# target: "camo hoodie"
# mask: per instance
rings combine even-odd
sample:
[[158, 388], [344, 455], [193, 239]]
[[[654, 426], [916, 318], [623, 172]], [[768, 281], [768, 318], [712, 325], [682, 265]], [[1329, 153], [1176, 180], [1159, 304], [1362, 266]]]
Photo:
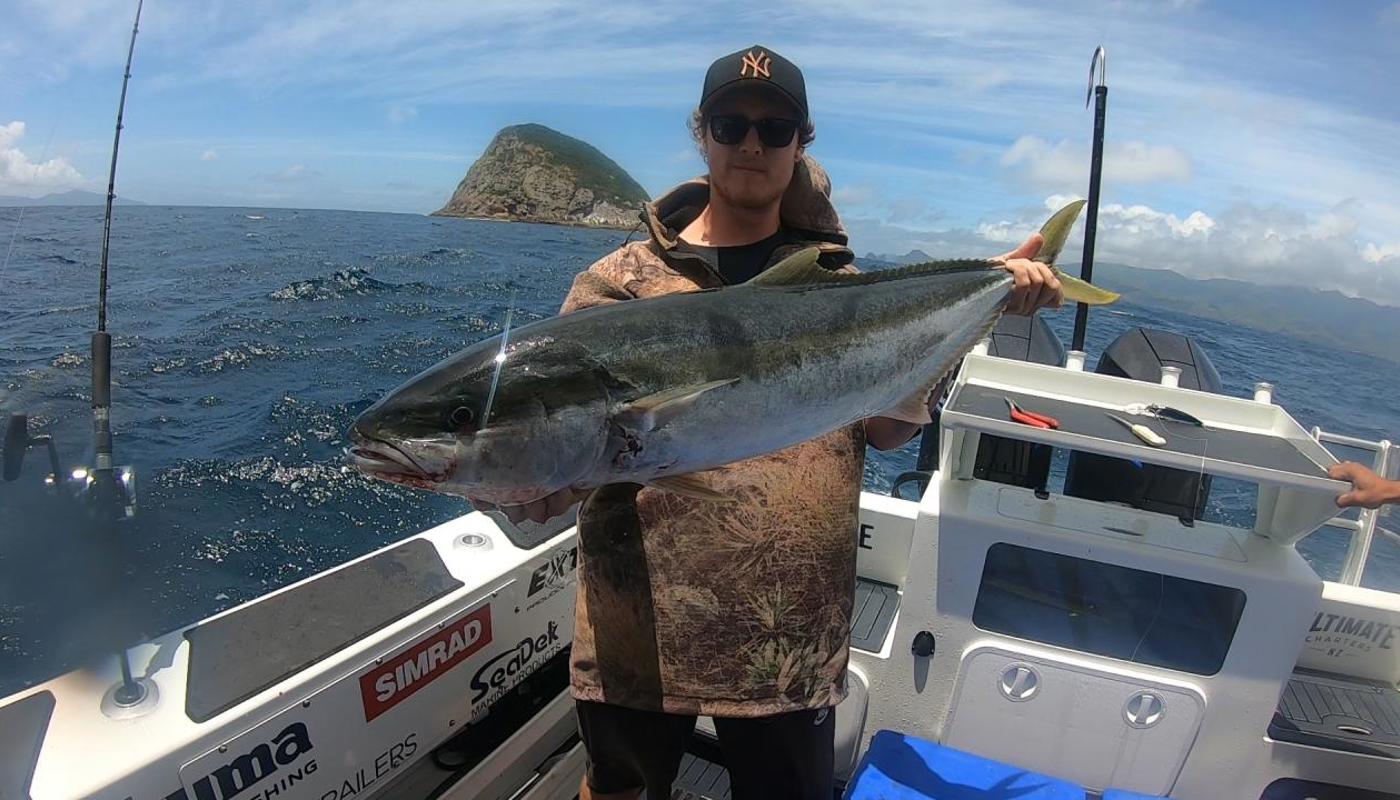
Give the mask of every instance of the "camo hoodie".
[[[573, 695], [577, 698], [639, 709], [730, 717], [754, 717], [835, 705], [845, 697], [849, 629], [855, 576], [857, 515], [865, 445], [864, 427], [857, 424], [780, 452], [705, 472], [704, 483], [738, 501], [722, 505], [628, 483], [602, 487], [580, 512], [576, 630], [571, 657]], [[628, 243], [577, 276], [561, 311], [724, 285], [715, 268], [697, 253], [677, 249], [678, 234], [708, 203], [708, 183], [699, 179], [685, 182], [642, 210], [648, 240]], [[829, 198], [830, 182], [816, 162], [804, 156], [782, 201], [781, 218], [791, 240], [773, 252], [769, 265], [802, 247], [817, 245], [827, 269], [852, 270], [847, 238]]]

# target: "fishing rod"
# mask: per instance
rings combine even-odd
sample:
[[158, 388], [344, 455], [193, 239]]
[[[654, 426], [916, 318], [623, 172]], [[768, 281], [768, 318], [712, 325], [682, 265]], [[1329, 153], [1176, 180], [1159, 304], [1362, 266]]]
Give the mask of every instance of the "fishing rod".
[[97, 331], [91, 337], [93, 394], [92, 401], [95, 431], [95, 456], [94, 471], [110, 478], [112, 471], [112, 440], [110, 426], [110, 401], [111, 371], [110, 367], [111, 337], [106, 328], [110, 231], [115, 191], [115, 178], [120, 140], [123, 124], [124, 109], [143, 0], [139, 0], [129, 44], [116, 120], [106, 199], [100, 259], [99, 295]]
[[[1108, 89], [1106, 83], [1106, 52], [1104, 46], [1098, 46], [1091, 60], [1088, 90], [1086, 94], [1086, 109], [1092, 99], [1095, 107], [1088, 199], [1080, 278], [1087, 282], [1091, 281], [1094, 255], [1102, 167], [1103, 147]], [[1071, 350], [1083, 352], [1084, 348], [1089, 306], [1080, 302], [1077, 306], [1073, 332]]]
[[[91, 337], [92, 367], [92, 404], [94, 424], [94, 464], [87, 476], [87, 496], [90, 511], [99, 523], [109, 526], [134, 514], [133, 474], [129, 467], [114, 471], [110, 419], [111, 375], [111, 337], [107, 330], [107, 309], [109, 246], [115, 190], [115, 178], [126, 98], [143, 0], [138, 0], [124, 71], [115, 127], [105, 208], [100, 261], [98, 316], [97, 329]], [[119, 707], [136, 706], [147, 697], [147, 689], [132, 677], [127, 649], [123, 645], [118, 652], [122, 683], [113, 691], [112, 698]]]

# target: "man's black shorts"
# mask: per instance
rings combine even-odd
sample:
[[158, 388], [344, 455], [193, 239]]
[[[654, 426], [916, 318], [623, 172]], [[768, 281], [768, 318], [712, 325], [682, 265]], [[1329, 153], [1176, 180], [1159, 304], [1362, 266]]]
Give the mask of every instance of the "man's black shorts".
[[[834, 785], [834, 710], [828, 708], [755, 718], [715, 718], [716, 731], [730, 777], [733, 800], [832, 800]], [[668, 798], [695, 725], [696, 717], [638, 710], [589, 701], [576, 701], [579, 729], [588, 754], [587, 783], [594, 792], [613, 793], [646, 787], [648, 798]]]

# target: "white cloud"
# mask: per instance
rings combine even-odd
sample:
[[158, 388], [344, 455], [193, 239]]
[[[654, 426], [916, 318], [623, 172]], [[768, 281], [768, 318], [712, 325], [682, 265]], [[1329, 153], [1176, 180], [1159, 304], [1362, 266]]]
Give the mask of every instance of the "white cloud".
[[1379, 18], [1382, 23], [1386, 25], [1400, 27], [1400, 2], [1394, 2], [1382, 9], [1379, 14]]
[[[1400, 306], [1400, 242], [1365, 242], [1349, 209], [1344, 207], [1311, 216], [1295, 209], [1238, 203], [1213, 216], [1198, 209], [1181, 215], [1144, 206], [1107, 203], [1099, 208], [1096, 259], [1146, 268], [1167, 268], [1192, 278], [1231, 278], [1269, 285], [1291, 285], [1334, 290], [1387, 305]], [[902, 253], [917, 247], [937, 257], [961, 257], [1002, 252], [1034, 232], [1052, 212], [1077, 197], [1068, 194], [1047, 197], [1043, 208], [1026, 209], [1012, 217], [984, 221], [967, 230], [919, 231], [866, 219], [847, 220], [855, 244], [861, 252]], [[1070, 250], [1077, 250], [1083, 235], [1083, 217], [1070, 237]]]
[[849, 205], [853, 206], [867, 204], [875, 195], [875, 188], [868, 184], [854, 184], [834, 188], [831, 195], [831, 200], [839, 207]]
[[[1039, 187], [1057, 189], [1087, 185], [1090, 165], [1090, 147], [1063, 139], [1054, 145], [1034, 135], [1023, 135], [1017, 139], [1001, 158], [1002, 165], [1019, 171], [1024, 179]], [[1187, 153], [1175, 147], [1134, 141], [1118, 142], [1110, 141], [1105, 143], [1103, 179], [1108, 184], [1144, 184], [1164, 182], [1190, 182], [1192, 175], [1192, 161]]]
[[391, 124], [398, 125], [406, 123], [415, 119], [418, 114], [417, 108], [411, 105], [401, 105], [397, 104], [390, 107], [387, 112], [387, 119]]
[[[1368, 243], [1362, 251], [1362, 257], [1367, 261], [1374, 264], [1380, 264], [1387, 261], [1400, 261], [1400, 241], [1380, 244], [1374, 243]], [[1395, 267], [1400, 268], [1400, 262]]]
[[65, 158], [57, 157], [40, 162], [33, 161], [18, 145], [27, 130], [24, 121], [15, 120], [0, 126], [0, 193], [28, 194], [75, 188], [83, 182], [83, 177]]
[[218, 160], [219, 156], [219, 152], [216, 149], [210, 148], [203, 151], [200, 156], [200, 160], [204, 162], [210, 162]]

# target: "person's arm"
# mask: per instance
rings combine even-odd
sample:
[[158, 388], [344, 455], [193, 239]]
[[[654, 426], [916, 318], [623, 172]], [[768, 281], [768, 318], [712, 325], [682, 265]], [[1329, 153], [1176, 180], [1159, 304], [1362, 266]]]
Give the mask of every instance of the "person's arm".
[[1339, 507], [1361, 506], [1370, 509], [1375, 509], [1384, 504], [1400, 503], [1400, 481], [1384, 479], [1366, 466], [1353, 462], [1345, 462], [1332, 466], [1329, 470], [1330, 478], [1352, 482], [1352, 490], [1338, 496], [1336, 502]]
[[[603, 258], [576, 276], [570, 290], [562, 304], [560, 313], [564, 314], [583, 309], [633, 299], [632, 295], [609, 276], [621, 254], [620, 250]], [[590, 493], [567, 487], [549, 495], [522, 505], [500, 506], [468, 497], [476, 508], [486, 510], [493, 509], [500, 510], [513, 524], [528, 519], [539, 524], [563, 514], [576, 503], [584, 499]]]
[[883, 416], [877, 416], [864, 419], [867, 444], [881, 451], [896, 449], [908, 443], [923, 429], [921, 424]]

